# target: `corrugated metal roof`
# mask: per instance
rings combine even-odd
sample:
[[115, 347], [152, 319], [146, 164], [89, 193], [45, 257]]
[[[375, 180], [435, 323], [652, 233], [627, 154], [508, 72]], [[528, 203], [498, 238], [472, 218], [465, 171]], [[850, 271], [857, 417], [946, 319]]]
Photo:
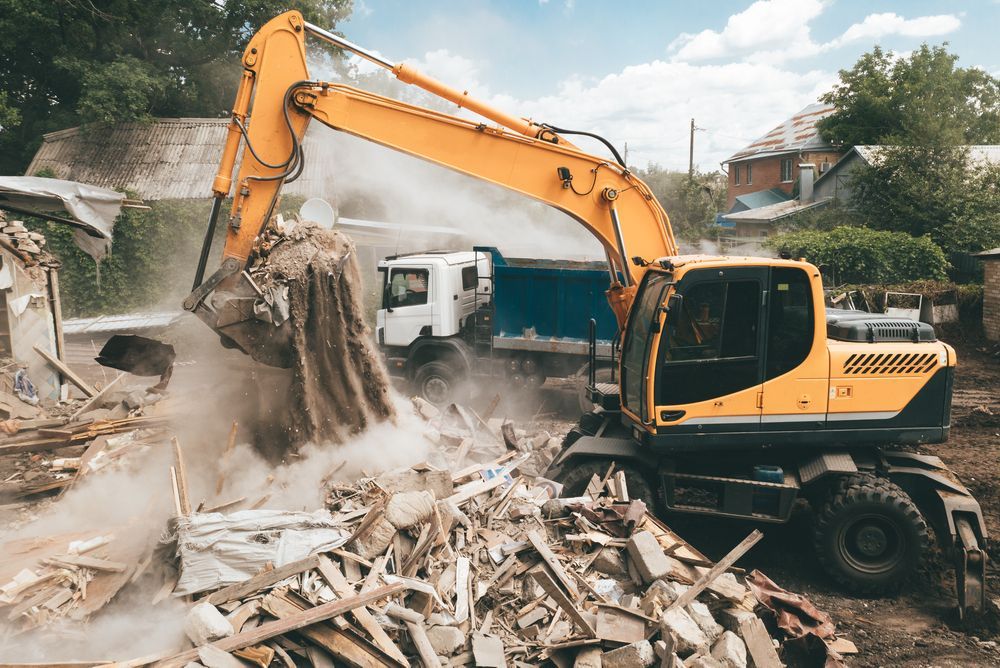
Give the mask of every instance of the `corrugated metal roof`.
[[757, 208], [790, 200], [791, 196], [779, 189], [774, 188], [741, 195], [736, 197], [734, 206], [730, 212], [734, 212]]
[[722, 217], [725, 221], [732, 222], [767, 223], [820, 206], [830, 204], [830, 198], [817, 201], [801, 204], [798, 199], [781, 202], [739, 212], [726, 214]]
[[95, 317], [68, 319], [63, 321], [63, 333], [69, 335], [87, 333], [112, 332], [125, 332], [166, 327], [176, 322], [188, 314], [184, 311], [175, 311], [171, 312], [157, 312], [111, 315], [104, 315]]
[[[146, 200], [211, 198], [211, 185], [217, 169], [227, 131], [228, 119], [185, 118], [163, 119], [147, 123], [121, 123], [88, 129], [72, 128], [46, 134], [26, 173], [34, 174], [43, 169], [51, 169], [57, 177], [108, 188], [129, 190]], [[332, 171], [329, 161], [317, 157], [330, 155], [332, 151], [332, 133], [309, 130], [303, 143], [307, 159], [303, 175], [283, 189], [283, 193], [330, 198], [334, 196]]]
[[821, 138], [816, 128], [816, 123], [831, 114], [834, 110], [832, 106], [821, 103], [812, 103], [762, 137], [756, 140], [730, 157], [724, 162], [730, 162], [751, 157], [762, 157], [779, 154], [833, 148], [830, 144]]

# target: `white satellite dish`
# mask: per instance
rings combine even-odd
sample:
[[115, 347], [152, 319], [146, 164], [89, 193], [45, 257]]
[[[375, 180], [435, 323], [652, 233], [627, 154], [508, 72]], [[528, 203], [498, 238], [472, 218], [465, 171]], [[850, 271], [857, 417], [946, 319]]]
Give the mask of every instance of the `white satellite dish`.
[[302, 204], [299, 211], [299, 215], [302, 221], [313, 222], [325, 229], [332, 229], [334, 226], [336, 215], [335, 211], [331, 204], [324, 199], [320, 198], [311, 198]]

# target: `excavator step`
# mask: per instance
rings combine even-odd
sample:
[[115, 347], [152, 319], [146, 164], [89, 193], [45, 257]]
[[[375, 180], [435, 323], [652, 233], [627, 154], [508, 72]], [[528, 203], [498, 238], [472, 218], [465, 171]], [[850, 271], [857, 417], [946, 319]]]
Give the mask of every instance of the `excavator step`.
[[771, 522], [785, 522], [789, 517], [800, 488], [797, 476], [785, 471], [783, 483], [767, 482], [753, 479], [661, 471], [665, 504], [668, 510], [677, 512], [752, 519]]
[[619, 410], [621, 406], [619, 385], [615, 383], [596, 383], [587, 387], [589, 398], [592, 403], [606, 410], [613, 411]]

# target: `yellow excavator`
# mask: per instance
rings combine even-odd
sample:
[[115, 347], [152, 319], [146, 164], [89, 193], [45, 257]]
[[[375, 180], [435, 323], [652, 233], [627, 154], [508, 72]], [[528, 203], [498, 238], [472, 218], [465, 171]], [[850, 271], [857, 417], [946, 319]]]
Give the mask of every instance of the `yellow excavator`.
[[[242, 57], [243, 72], [218, 173], [213, 184], [214, 204], [192, 293], [183, 305], [218, 332], [224, 341], [271, 365], [287, 365], [287, 334], [260, 313], [268, 308], [244, 269], [260, 258], [262, 232], [271, 224], [281, 187], [298, 176], [306, 163], [301, 141], [311, 121], [513, 190], [564, 212], [594, 234], [606, 251], [610, 285], [607, 296], [622, 330], [617, 383], [591, 383], [589, 394], [597, 408], [580, 419], [548, 474], [564, 482], [564, 495], [581, 495], [594, 474], [603, 475], [612, 462], [626, 474], [629, 493], [662, 513], [731, 517], [763, 522], [787, 522], [798, 499], [806, 500], [816, 515], [814, 542], [819, 560], [834, 579], [855, 593], [872, 594], [896, 589], [921, 561], [930, 544], [930, 530], [955, 561], [960, 612], [983, 609], [987, 534], [978, 502], [938, 458], [892, 448], [947, 440], [956, 353], [924, 323], [864, 313], [826, 310], [821, 275], [816, 266], [801, 260], [680, 254], [667, 216], [648, 187], [629, 170], [614, 147], [602, 138], [503, 113], [404, 64], [397, 64], [310, 23], [294, 10], [270, 20], [251, 40]], [[419, 87], [483, 118], [475, 121], [414, 106], [345, 85], [311, 80], [306, 63], [306, 36], [332, 44], [391, 71], [400, 81]], [[233, 196], [222, 264], [210, 277], [203, 277], [223, 199]], [[581, 134], [603, 142], [611, 157], [587, 154], [567, 139]]]

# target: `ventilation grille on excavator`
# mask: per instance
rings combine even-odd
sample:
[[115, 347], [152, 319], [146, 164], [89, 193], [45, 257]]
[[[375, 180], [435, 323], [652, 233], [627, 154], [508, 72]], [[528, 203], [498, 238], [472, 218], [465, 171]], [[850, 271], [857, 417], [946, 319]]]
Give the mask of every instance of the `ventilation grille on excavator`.
[[905, 353], [853, 354], [844, 362], [844, 375], [889, 375], [922, 374], [928, 373], [937, 366], [938, 360], [937, 352], [931, 353]]

